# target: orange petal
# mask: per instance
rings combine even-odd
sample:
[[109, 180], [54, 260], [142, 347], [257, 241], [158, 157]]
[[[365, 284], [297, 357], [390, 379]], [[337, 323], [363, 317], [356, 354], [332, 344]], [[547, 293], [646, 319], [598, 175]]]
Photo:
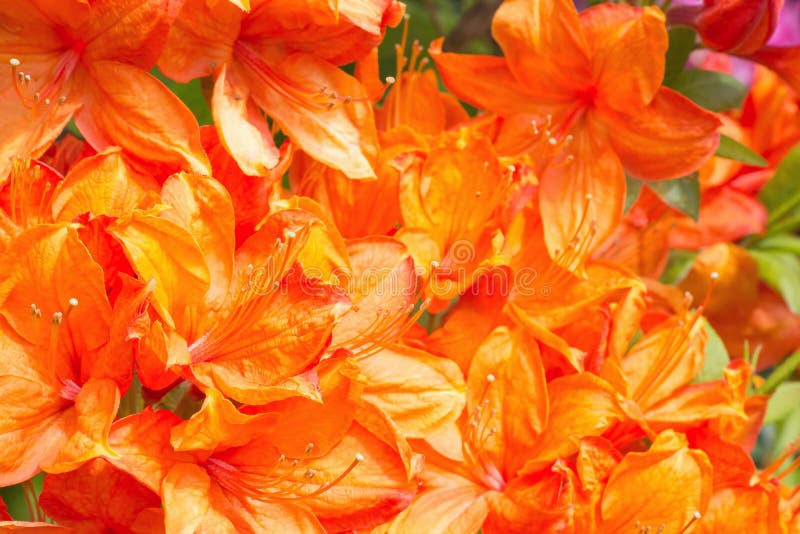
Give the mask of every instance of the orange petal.
[[181, 11], [170, 28], [163, 52], [158, 62], [158, 66], [166, 76], [178, 82], [187, 82], [193, 79], [210, 75], [216, 67], [227, 63], [231, 60], [233, 44], [239, 33], [241, 20], [246, 14], [231, 1], [210, 2], [205, 0], [186, 0], [182, 5]]
[[[126, 255], [139, 278], [147, 281], [154, 279], [156, 283], [153, 295], [153, 306], [168, 325], [183, 332], [190, 332], [187, 314], [190, 309], [200, 305], [210, 283], [210, 274], [204, 258], [197, 244], [188, 231], [173, 222], [151, 215], [138, 212], [128, 219], [118, 221], [107, 229], [122, 245]], [[162, 247], [162, 243], [170, 243], [169, 247]]]
[[571, 156], [549, 165], [540, 179], [540, 194], [539, 203], [547, 248], [554, 262], [565, 269], [581, 274], [583, 263], [601, 243], [609, 237], [621, 220], [625, 193], [625, 178], [621, 163], [616, 155], [595, 132], [590, 132], [588, 127], [573, 128], [573, 141], [570, 145]]
[[622, 5], [602, 4], [581, 12], [580, 21], [592, 51], [592, 62], [599, 92], [598, 97], [615, 109], [622, 111], [639, 109], [649, 104], [659, 89], [664, 73], [665, 56], [668, 44], [664, 13], [660, 9], [652, 7], [638, 8]]
[[529, 93], [525, 85], [515, 78], [504, 58], [493, 56], [470, 55], [442, 52], [443, 39], [437, 39], [430, 44], [429, 52], [446, 86], [460, 98], [476, 107], [506, 116], [522, 113], [532, 113], [540, 109], [542, 102]]
[[91, 6], [90, 17], [76, 33], [87, 43], [82, 56], [83, 61], [111, 60], [130, 64], [149, 71], [160, 55], [171, 22], [175, 14], [169, 0], [123, 0], [111, 2], [98, 2]]
[[715, 151], [720, 140], [717, 131], [721, 124], [714, 114], [702, 109], [687, 98], [668, 88], [661, 88], [647, 106], [632, 113], [618, 113], [609, 109], [598, 114], [598, 120], [606, 124], [609, 132], [609, 140], [626, 170], [637, 177], [647, 179], [666, 179], [684, 176], [698, 169]]
[[233, 273], [234, 251], [234, 210], [229, 194], [221, 184], [212, 178], [195, 174], [179, 173], [171, 177], [163, 184], [161, 196], [164, 203], [173, 208], [160, 214], [163, 218], [172, 221], [188, 230], [202, 253], [209, 271], [209, 288], [204, 297], [205, 303], [210, 309], [222, 304], [227, 296]]
[[165, 514], [165, 528], [167, 532], [213, 532], [223, 534], [234, 534], [240, 531], [227, 516], [228, 500], [219, 486], [212, 481], [204, 469], [199, 466], [191, 464], [178, 464], [172, 468], [164, 479], [162, 491]]
[[[471, 423], [476, 416], [483, 434], [477, 434], [471, 429], [464, 438], [470, 446], [478, 450], [478, 458], [489, 457], [505, 480], [509, 480], [523, 464], [528, 452], [534, 445], [547, 424], [548, 418], [548, 396], [544, 371], [537, 343], [519, 330], [511, 332], [505, 327], [498, 327], [487, 338], [475, 354], [469, 369], [467, 407]], [[487, 439], [484, 434], [491, 427], [497, 432]]]
[[504, 2], [495, 14], [492, 25], [492, 35], [502, 48], [511, 70], [516, 78], [523, 83], [529, 92], [541, 98], [556, 100], [569, 99], [585, 80], [591, 80], [591, 68], [587, 42], [582, 32], [577, 11], [573, 4], [566, 0], [557, 0], [550, 2], [531, 2], [527, 0], [513, 0]]
[[423, 525], [432, 532], [470, 533], [479, 531], [489, 513], [489, 507], [486, 489], [464, 478], [452, 477], [460, 482], [447, 487], [427, 489], [418, 495], [406, 510], [397, 515], [392, 521], [373, 532], [384, 534], [401, 534], [418, 530]]
[[630, 388], [632, 398], [644, 409], [670, 396], [675, 390], [691, 381], [700, 369], [704, 358], [707, 335], [702, 321], [692, 317], [676, 316], [648, 333], [630, 349], [622, 361], [622, 369]]
[[[29, 379], [17, 371], [18, 376], [11, 376], [15, 371], [1, 361], [3, 375], [0, 379], [0, 403], [0, 443], [3, 453], [0, 459], [0, 483], [4, 486], [16, 484], [29, 479], [39, 471], [40, 464], [50, 462], [66, 439], [63, 429], [58, 423], [61, 410], [64, 404], [57, 391], [44, 385], [39, 377], [33, 376], [32, 370], [27, 372]], [[0, 334], [0, 343], [4, 356], [16, 357], [18, 363], [25, 363], [24, 355], [10, 349], [4, 334]]]
[[503, 186], [506, 169], [502, 166], [492, 145], [486, 138], [465, 129], [439, 136], [420, 169], [417, 165], [401, 176], [400, 189], [400, 200], [404, 223], [407, 227], [427, 230], [435, 240], [443, 252], [457, 240], [464, 240], [464, 246], [474, 248], [462, 252], [474, 255], [478, 239], [486, 228], [489, 217], [501, 200], [505, 190]]
[[226, 395], [242, 403], [260, 405], [271, 395], [263, 387], [279, 384], [282, 380], [301, 373], [317, 362], [329, 342], [334, 322], [347, 300], [332, 287], [323, 285], [312, 279], [300, 280], [295, 276], [283, 280], [279, 288], [260, 297], [261, 304], [254, 310], [262, 312], [237, 324], [235, 317], [229, 319], [231, 326], [220, 323], [218, 332], [211, 331], [189, 347], [194, 362], [191, 367], [194, 378], [205, 387], [214, 387]]
[[161, 501], [159, 496], [126, 473], [115, 468], [103, 459], [96, 459], [69, 473], [46, 476], [39, 500], [43, 510], [60, 524], [78, 530], [93, 530], [100, 531], [107, 529], [119, 531], [131, 529], [141, 512], [149, 508], [160, 508]]
[[294, 156], [294, 145], [288, 140], [281, 145], [279, 163], [265, 175], [249, 176], [244, 174], [236, 161], [230, 155], [222, 144], [215, 127], [209, 125], [201, 127], [201, 134], [203, 145], [209, 156], [213, 170], [213, 176], [223, 184], [231, 196], [236, 220], [236, 243], [241, 244], [254, 233], [256, 225], [264, 219], [268, 212], [272, 193], [291, 164]]
[[121, 147], [143, 162], [168, 164], [176, 170], [183, 169], [210, 175], [210, 165], [200, 142], [199, 127], [193, 115], [179, 99], [154, 77], [138, 68], [114, 61], [95, 61], [88, 70], [78, 69], [75, 74], [75, 83], [86, 91], [83, 97], [84, 106], [75, 118], [80, 131], [95, 149], [101, 150], [114, 145]]
[[109, 443], [119, 457], [108, 459], [114, 466], [128, 473], [154, 492], [160, 493], [162, 481], [172, 467], [181, 462], [194, 462], [194, 458], [191, 454], [175, 452], [170, 442], [170, 433], [173, 427], [183, 422], [176, 414], [165, 410], [154, 411], [148, 407], [142, 412], [114, 421], [109, 437]]
[[206, 397], [200, 410], [194, 414], [190, 419], [172, 428], [171, 433], [171, 442], [175, 451], [187, 451], [196, 450], [213, 451], [222, 444], [226, 446], [235, 446], [242, 445], [252, 440], [252, 432], [270, 423], [266, 420], [270, 414], [260, 415], [246, 415], [242, 413], [228, 400], [215, 390], [210, 389], [205, 392]]
[[[72, 357], [97, 349], [108, 341], [108, 328], [111, 318], [111, 310], [106, 294], [102, 270], [91, 258], [86, 248], [80, 241], [75, 228], [65, 225], [39, 225], [18, 236], [0, 262], [0, 302], [3, 308], [0, 312], [19, 335], [34, 344], [45, 347], [50, 343], [53, 314], [60, 313], [63, 324], [69, 331], [69, 336], [58, 336], [60, 349], [51, 353], [52, 360], [42, 364], [52, 366], [62, 378], [73, 378]], [[74, 306], [69, 301], [74, 298], [78, 304]], [[32, 303], [39, 311], [33, 314]]]
[[106, 215], [112, 217], [130, 216], [135, 208], [143, 207], [152, 201], [152, 192], [158, 192], [157, 183], [149, 176], [136, 171], [123, 157], [121, 149], [114, 147], [98, 154], [81, 160], [73, 167], [58, 188], [51, 202], [52, 212], [54, 220], [70, 221], [85, 213], [90, 213], [94, 216]]
[[274, 143], [273, 137], [265, 119], [251, 99], [250, 91], [238, 65], [234, 64], [223, 64], [217, 72], [214, 86], [212, 111], [219, 134], [220, 140], [245, 174], [255, 176], [268, 174], [279, 162], [279, 152]]
[[[249, 49], [248, 57], [253, 66], [240, 57], [253, 98], [261, 108], [274, 118], [284, 132], [302, 149], [324, 163], [342, 171], [351, 179], [374, 178], [373, 165], [377, 156], [378, 144], [373, 115], [366, 93], [357, 80], [330, 64], [311, 54], [294, 54], [286, 57], [274, 65], [268, 65]], [[338, 94], [337, 99], [317, 102], [320, 89]], [[285, 90], [276, 90], [276, 84], [289, 84], [292, 88]], [[338, 98], [346, 99], [340, 102]]]
[[[329, 531], [341, 531], [367, 529], [389, 520], [408, 505], [416, 491], [416, 481], [408, 481], [404, 464], [395, 450], [355, 423], [340, 443], [325, 456], [309, 462], [309, 467], [320, 475], [313, 485], [332, 481], [342, 473], [345, 468], [356, 460], [357, 464], [347, 476], [319, 496], [305, 501]], [[307, 484], [307, 480], [303, 480], [303, 472], [299, 470], [296, 482]]]
[[64, 412], [59, 423], [63, 426], [67, 439], [54, 459], [41, 467], [49, 473], [61, 473], [73, 470], [89, 460], [99, 457], [113, 457], [117, 456], [108, 443], [108, 434], [118, 411], [120, 396], [118, 388], [113, 381], [106, 379], [94, 379], [84, 383], [75, 400], [74, 407]]
[[534, 445], [534, 449], [529, 454], [530, 459], [525, 466], [525, 472], [535, 472], [546, 466], [556, 458], [569, 456], [579, 449], [579, 444], [572, 436], [600, 436], [619, 422], [627, 420], [619, 403], [617, 394], [607, 382], [589, 373], [563, 376], [548, 383], [548, 392], [550, 403], [547, 427]]
[[659, 435], [649, 451], [642, 453], [629, 453], [621, 461], [611, 476], [605, 489], [601, 506], [602, 524], [600, 532], [611, 533], [637, 529], [642, 525], [649, 526], [654, 530], [665, 524], [664, 532], [680, 532], [703, 515], [708, 505], [711, 496], [712, 468], [704, 452], [689, 449], [683, 436], [670, 431]]
[[465, 384], [459, 368], [454, 362], [433, 356], [425, 352], [398, 345], [394, 345], [368, 357], [359, 359], [358, 366], [367, 381], [362, 397], [364, 401], [375, 406], [388, 415], [397, 426], [401, 434], [408, 438], [423, 438], [440, 430], [446, 425], [453, 422], [460, 416], [465, 404]]
[[[3, 87], [0, 91], [0, 113], [3, 117], [3, 127], [0, 131], [0, 184], [5, 184], [12, 169], [13, 157], [20, 156], [37, 158], [44, 154], [66, 126], [76, 111], [81, 107], [81, 103], [75, 99], [70, 99], [61, 104], [54, 104], [47, 106], [39, 106], [34, 110], [28, 109], [22, 105], [18, 96], [11, 87]], [[42, 69], [42, 76], [46, 74], [52, 66], [49, 62], [44, 65], [31, 65], [25, 67], [25, 72], [33, 70], [35, 74], [38, 69]]]

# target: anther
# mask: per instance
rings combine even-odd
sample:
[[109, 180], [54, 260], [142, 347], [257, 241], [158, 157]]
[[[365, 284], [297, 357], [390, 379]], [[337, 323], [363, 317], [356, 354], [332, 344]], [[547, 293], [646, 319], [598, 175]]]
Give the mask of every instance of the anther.
[[431, 262], [431, 266], [434, 270], [435, 269], [439, 268], [440, 264], [438, 261], [434, 260], [432, 261]]
[[296, 232], [292, 230], [287, 230], [285, 233], [286, 237], [289, 239], [294, 239], [296, 236]]
[[21, 63], [19, 59], [17, 58], [10, 58], [9, 60], [9, 64], [13, 67], [17, 67], [21, 65]]
[[63, 316], [62, 312], [55, 312], [52, 317], [51, 320], [53, 324], [57, 326], [61, 324], [63, 317]]
[[389, 84], [393, 84], [396, 82], [396, 78], [392, 76], [387, 76], [385, 79], [386, 83]]
[[492, 374], [488, 374], [486, 378], [489, 383], [493, 383], [496, 379], [496, 377]]
[[315, 446], [313, 442], [309, 442], [306, 447], [305, 450], [305, 454], [310, 454], [313, 450]]
[[354, 460], [357, 462], [362, 462], [366, 459], [365, 458], [362, 453], [356, 453], [355, 456]]
[[77, 298], [73, 297], [69, 299], [68, 304], [70, 308], [74, 308], [78, 306], [79, 302]]
[[306, 479], [310, 479], [314, 477], [316, 473], [316, 471], [312, 469], [308, 469], [304, 474], [304, 476]]
[[717, 280], [719, 277], [719, 273], [715, 271], [712, 271], [709, 276], [713, 280]]

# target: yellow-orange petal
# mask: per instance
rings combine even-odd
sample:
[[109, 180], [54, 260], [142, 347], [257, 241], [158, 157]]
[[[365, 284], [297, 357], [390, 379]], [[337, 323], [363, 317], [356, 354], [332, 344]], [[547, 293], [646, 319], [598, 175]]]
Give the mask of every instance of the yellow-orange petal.
[[214, 85], [212, 110], [215, 124], [219, 133], [219, 137], [225, 147], [246, 175], [255, 176], [267, 175], [280, 161], [280, 154], [273, 140], [272, 133], [265, 119], [251, 98], [250, 91], [240, 67], [235, 63], [222, 65], [217, 72]]
[[209, 288], [204, 297], [205, 304], [209, 308], [218, 307], [224, 302], [228, 294], [233, 274], [234, 252], [234, 210], [230, 196], [222, 184], [210, 177], [196, 174], [180, 173], [169, 178], [163, 185], [161, 194], [163, 202], [173, 208], [163, 212], [160, 217], [173, 221], [189, 231], [202, 253], [209, 271]]
[[153, 178], [136, 170], [126, 161], [120, 148], [113, 147], [93, 156], [80, 160], [69, 172], [54, 194], [51, 203], [53, 220], [68, 222], [87, 212], [95, 216], [121, 217], [130, 216], [135, 208], [143, 207], [153, 202], [153, 194], [158, 192], [158, 186]]
[[359, 359], [359, 369], [366, 378], [366, 384], [362, 396], [364, 401], [380, 409], [396, 424], [401, 434], [407, 438], [424, 438], [452, 423], [460, 416], [466, 401], [464, 393], [466, 388], [460, 369], [454, 362], [434, 356], [426, 352], [399, 345], [392, 345], [375, 354]]
[[679, 532], [691, 523], [701, 518], [707, 507], [711, 496], [712, 482], [712, 467], [706, 455], [701, 451], [689, 449], [683, 437], [669, 431], [659, 435], [648, 452], [640, 453], [628, 453], [621, 461], [612, 474], [605, 489], [601, 505], [602, 522], [599, 533], [616, 533], [648, 526], [654, 531], [664, 525], [664, 532]]

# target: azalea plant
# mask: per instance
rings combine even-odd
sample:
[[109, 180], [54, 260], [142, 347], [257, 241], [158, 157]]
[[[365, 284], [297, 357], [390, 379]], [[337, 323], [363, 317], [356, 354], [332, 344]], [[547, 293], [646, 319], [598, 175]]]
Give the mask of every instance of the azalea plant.
[[609, 533], [800, 532], [800, 2], [792, 0], [580, 3], [564, 0], [477, 0], [2, 0], [0, 9], [0, 379], [0, 531], [222, 533]]

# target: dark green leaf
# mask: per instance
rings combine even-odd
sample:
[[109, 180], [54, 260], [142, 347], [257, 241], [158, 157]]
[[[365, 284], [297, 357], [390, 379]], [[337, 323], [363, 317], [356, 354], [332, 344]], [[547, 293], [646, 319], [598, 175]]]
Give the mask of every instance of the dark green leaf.
[[688, 273], [691, 268], [698, 253], [695, 251], [688, 250], [672, 249], [669, 253], [667, 265], [659, 279], [659, 281], [665, 284], [672, 285], [676, 284], [682, 280]]
[[745, 85], [732, 76], [719, 72], [697, 69], [693, 69], [678, 73], [670, 82], [669, 86], [689, 98], [702, 107], [714, 111], [719, 112], [740, 107], [748, 90]]
[[668, 85], [683, 69], [687, 62], [691, 51], [695, 48], [696, 32], [692, 28], [684, 26], [678, 26], [669, 30], [669, 47], [667, 51], [666, 56], [664, 83]]
[[715, 155], [724, 158], [741, 162], [752, 166], [765, 167], [768, 165], [767, 161], [761, 156], [746, 146], [723, 134], [720, 137], [720, 142]]
[[793, 230], [800, 226], [800, 188], [798, 184], [800, 180], [800, 144], [798, 144], [784, 157], [771, 180], [764, 186], [759, 194], [759, 198], [768, 210], [768, 234], [781, 233]]
[[757, 262], [761, 279], [782, 296], [790, 310], [794, 313], [800, 312], [800, 258], [791, 253], [775, 251], [755, 250], [749, 250], [750, 254]]
[[672, 207], [687, 215], [695, 220], [698, 218], [700, 205], [700, 188], [697, 171], [690, 175], [672, 180], [648, 181], [647, 186], [665, 202]]
[[701, 383], [723, 378], [723, 371], [730, 361], [730, 358], [724, 343], [717, 333], [709, 323], [705, 322], [705, 328], [708, 338], [703, 366], [692, 382]]
[[626, 174], [626, 194], [624, 206], [624, 213], [628, 213], [639, 197], [641, 192], [642, 185], [642, 181], [636, 178]]

